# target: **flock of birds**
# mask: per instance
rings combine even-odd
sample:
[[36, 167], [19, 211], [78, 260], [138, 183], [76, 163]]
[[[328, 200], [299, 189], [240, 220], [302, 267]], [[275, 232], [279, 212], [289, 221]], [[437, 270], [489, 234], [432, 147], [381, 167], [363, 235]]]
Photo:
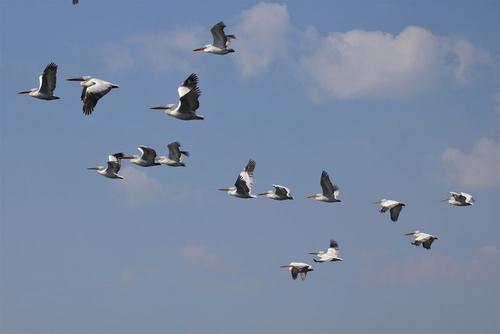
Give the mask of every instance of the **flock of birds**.
[[[154, 149], [146, 146], [139, 146], [140, 155], [126, 155], [122, 152], [109, 155], [107, 161], [107, 166], [90, 167], [89, 170], [94, 170], [100, 175], [113, 179], [124, 179], [119, 173], [122, 160], [128, 160], [132, 163], [142, 167], [147, 167], [165, 165], [173, 167], [185, 166], [184, 159], [189, 156], [189, 152], [180, 150], [181, 145], [178, 141], [167, 144], [168, 156], [158, 156]], [[178, 88], [179, 100], [177, 105], [173, 104], [151, 107], [150, 109], [161, 110], [168, 115], [181, 120], [204, 120], [203, 116], [197, 114], [201, 92], [198, 86], [198, 76], [193, 72]], [[82, 88], [81, 99], [83, 103], [83, 114], [91, 115], [100, 99], [119, 86], [110, 82], [88, 76], [81, 76], [67, 79], [69, 81], [79, 81]], [[28, 94], [35, 98], [45, 100], [55, 100], [60, 98], [53, 94], [56, 88], [57, 64], [49, 63], [39, 78], [39, 87], [19, 92], [19, 94]], [[258, 197], [252, 193], [255, 167], [257, 163], [253, 160], [249, 160], [246, 166], [239, 174], [233, 187], [218, 189], [234, 197], [249, 199]], [[225, 35], [224, 30], [225, 26], [223, 22], [219, 22], [212, 27], [213, 43], [193, 50], [220, 55], [236, 52], [229, 47], [230, 41], [237, 38], [233, 35]], [[329, 203], [342, 202], [339, 198], [340, 190], [338, 186], [332, 183], [327, 172], [322, 170], [320, 181], [322, 192], [307, 197], [313, 200]], [[339, 245], [335, 240], [331, 240], [327, 250], [308, 253], [314, 256], [313, 261], [317, 263], [343, 261], [339, 256]], [[391, 221], [396, 222], [405, 204], [398, 201], [387, 199], [382, 199], [373, 203], [381, 206], [380, 213], [389, 211]], [[273, 184], [274, 189], [257, 195], [274, 200], [293, 200], [290, 189], [281, 185]], [[439, 238], [430, 234], [421, 232], [417, 230], [404, 234], [413, 237], [412, 245], [421, 246], [430, 250], [432, 243]], [[472, 195], [464, 192], [451, 192], [449, 197], [443, 200], [454, 206], [469, 206], [475, 204]], [[291, 262], [281, 268], [288, 268], [294, 281], [300, 275], [303, 281], [306, 277], [307, 273], [314, 270], [311, 265], [301, 262]], [[79, 0], [73, 0], [73, 4], [77, 4]]]

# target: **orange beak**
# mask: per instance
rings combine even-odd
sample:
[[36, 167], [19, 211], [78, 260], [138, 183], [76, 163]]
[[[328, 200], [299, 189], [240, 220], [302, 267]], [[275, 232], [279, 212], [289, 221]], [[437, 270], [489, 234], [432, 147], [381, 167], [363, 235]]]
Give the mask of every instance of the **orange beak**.
[[197, 48], [192, 51], [202, 51], [206, 48], [204, 47], [199, 47], [201, 48]]

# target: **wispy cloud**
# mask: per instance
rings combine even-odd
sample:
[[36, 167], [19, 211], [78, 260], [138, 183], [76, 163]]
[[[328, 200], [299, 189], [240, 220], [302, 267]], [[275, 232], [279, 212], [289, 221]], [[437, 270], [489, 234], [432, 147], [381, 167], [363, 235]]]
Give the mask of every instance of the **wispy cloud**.
[[147, 34], [129, 36], [122, 41], [106, 46], [103, 50], [105, 57], [101, 57], [109, 71], [117, 72], [129, 70], [137, 66], [144, 68], [145, 65], [155, 71], [162, 72], [172, 72], [177, 71], [186, 72], [191, 71], [196, 58], [192, 52], [193, 48], [200, 45], [202, 38], [206, 33], [205, 29], [198, 25], [192, 25], [184, 27], [175, 27], [170, 30]]
[[464, 152], [455, 148], [449, 148], [442, 154], [442, 160], [448, 172], [450, 180], [463, 187], [478, 188], [488, 188], [500, 186], [500, 144], [488, 138], [481, 138], [475, 144], [470, 152]]
[[137, 281], [139, 274], [137, 271], [131, 270], [127, 268], [124, 268], [119, 274], [119, 279], [118, 277], [119, 284], [120, 286], [125, 288], [129, 287], [135, 283]]
[[288, 49], [290, 26], [288, 11], [286, 5], [271, 3], [260, 3], [241, 13], [238, 25], [234, 28], [237, 38], [237, 54], [233, 58], [239, 67], [243, 76], [248, 77], [258, 75], [270, 67], [275, 61], [286, 58], [288, 54]]
[[[187, 184], [174, 184], [170, 183], [167, 187], [157, 179], [148, 175], [147, 171], [138, 167], [128, 166], [123, 168], [121, 173], [125, 179], [114, 184], [116, 190], [130, 207], [139, 207], [150, 204], [154, 204], [159, 202], [194, 201], [199, 201], [203, 196], [202, 190], [194, 189]], [[167, 168], [160, 165], [158, 168]]]
[[220, 262], [220, 257], [217, 255], [209, 251], [205, 246], [197, 244], [190, 244], [184, 246], [179, 250], [179, 254], [186, 260], [190, 263], [197, 266], [202, 266], [209, 269], [215, 269]]

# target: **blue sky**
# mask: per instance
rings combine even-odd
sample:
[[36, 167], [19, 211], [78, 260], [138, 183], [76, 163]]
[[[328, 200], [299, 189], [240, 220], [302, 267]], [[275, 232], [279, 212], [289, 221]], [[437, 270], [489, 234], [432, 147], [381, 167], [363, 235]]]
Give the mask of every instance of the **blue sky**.
[[[500, 235], [499, 231], [500, 161], [499, 3], [494, 1], [341, 1], [291, 2], [217, 1], [108, 1], [84, 0], [76, 7], [69, 1], [12, 1], [0, 1], [0, 144], [2, 151], [0, 159], [0, 332], [9, 334], [46, 333], [332, 333], [496, 333], [500, 331]], [[105, 163], [108, 154], [122, 151], [133, 155], [140, 144], [165, 152], [167, 143], [176, 140], [191, 153], [186, 168], [141, 168], [123, 163], [124, 181], [106, 179], [85, 168]], [[152, 105], [177, 102], [177, 86], [193, 71], [200, 76], [202, 122], [182, 122], [147, 108]], [[256, 160], [255, 193], [266, 191], [275, 183], [290, 186], [295, 201], [245, 200], [231, 198], [215, 189], [231, 185], [250, 157]], [[313, 262], [307, 252], [326, 248], [331, 237], [340, 242], [342, 263], [316, 264], [306, 281], [294, 281], [278, 266], [293, 261]], [[81, 114], [80, 86], [62, 79], [87, 74], [121, 85], [100, 101], [91, 117]], [[212, 41], [209, 28], [222, 19], [237, 38], [232, 45], [236, 52], [226, 56], [193, 53], [192, 49]], [[37, 86], [37, 77], [49, 62], [58, 63], [57, 101], [45, 102], [15, 92]], [[341, 188], [341, 203], [327, 204], [306, 200], [306, 196], [320, 191], [319, 176], [324, 168]], [[407, 204], [395, 225], [370, 202], [384, 197], [399, 200]], [[430, 251], [412, 246], [404, 233], [416, 229], [440, 236]], [[466, 208], [451, 207], [439, 201], [451, 191], [472, 192], [477, 205]]]

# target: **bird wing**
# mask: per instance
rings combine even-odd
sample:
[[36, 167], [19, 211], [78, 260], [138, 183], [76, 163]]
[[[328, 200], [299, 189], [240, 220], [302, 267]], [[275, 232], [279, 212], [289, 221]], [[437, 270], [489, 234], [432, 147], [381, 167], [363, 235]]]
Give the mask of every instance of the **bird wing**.
[[156, 157], [156, 151], [153, 149], [145, 146], [141, 146], [138, 148], [141, 152], [141, 159], [148, 162], [154, 162]]
[[331, 181], [330, 180], [328, 173], [324, 170], [321, 175], [320, 185], [321, 185], [323, 191], [323, 195], [327, 197], [334, 197], [338, 196], [339, 192], [339, 189], [337, 185], [333, 185]]
[[210, 30], [213, 36], [213, 41], [212, 45], [223, 49], [226, 47], [227, 39], [227, 37], [224, 32], [225, 24], [221, 21], [213, 26]]
[[273, 186], [275, 189], [275, 194], [281, 197], [286, 197], [288, 196], [290, 191], [289, 190], [288, 188], [278, 185], [273, 185]]
[[41, 93], [49, 95], [53, 95], [53, 93], [56, 87], [56, 85], [57, 65], [53, 63], [49, 63], [51, 64], [47, 65], [43, 72], [43, 73], [39, 78], [40, 83], [39, 90]]
[[291, 271], [291, 275], [293, 280], [296, 280], [298, 275], [299, 271], [296, 267], [292, 267], [290, 271]]
[[72, 0], [73, 5], [75, 5], [79, 3], [79, 0]]
[[109, 172], [115, 173], [115, 174], [119, 172], [121, 165], [119, 159], [117, 159], [115, 155], [109, 155], [108, 158], [108, 163], [107, 161], [108, 166], [107, 168]]
[[244, 170], [239, 174], [238, 178], [235, 183], [238, 193], [246, 195], [246, 194], [250, 194], [253, 186], [253, 175], [256, 164], [257, 163], [253, 160], [249, 160]]
[[473, 199], [472, 195], [471, 195], [467, 193], [461, 192], [460, 195], [464, 198], [464, 202], [468, 202], [467, 203], [471, 201], [472, 199], [473, 201]]
[[466, 199], [466, 196], [463, 195], [463, 193], [450, 192], [450, 193], [454, 198], [456, 201], [460, 202], [465, 203]]
[[301, 271], [300, 274], [302, 280], [305, 280], [307, 275], [307, 271]]
[[178, 91], [179, 97], [182, 97], [198, 85], [198, 76], [194, 73], [192, 73], [183, 83], [182, 85], [178, 87]]
[[167, 145], [169, 151], [168, 158], [171, 160], [179, 162], [181, 157], [180, 144], [179, 142], [173, 142]]
[[330, 243], [329, 248], [335, 249], [337, 250], [339, 249], [339, 245], [338, 245], [337, 241], [333, 240], [330, 240]]
[[403, 205], [401, 203], [395, 206], [390, 209], [390, 216], [392, 221], [395, 222], [397, 221], [400, 213], [402, 209]]
[[178, 110], [178, 112], [185, 113], [192, 113], [196, 112], [199, 107], [199, 97], [201, 94], [201, 90], [196, 86], [189, 91], [180, 98], [180, 106]]
[[109, 92], [110, 88], [104, 85], [97, 83], [93, 82], [90, 86], [84, 88], [82, 93], [83, 107], [83, 111], [85, 115], [90, 115], [94, 109], [99, 99], [106, 95]]
[[422, 246], [427, 249], [431, 249], [431, 246], [434, 240], [432, 237], [422, 243]]

